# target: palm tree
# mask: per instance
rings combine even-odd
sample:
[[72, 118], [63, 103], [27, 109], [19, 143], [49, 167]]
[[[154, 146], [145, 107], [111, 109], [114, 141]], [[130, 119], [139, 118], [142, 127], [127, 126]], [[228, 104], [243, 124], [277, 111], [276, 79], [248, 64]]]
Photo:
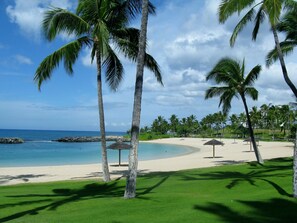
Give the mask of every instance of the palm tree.
[[172, 133], [176, 134], [177, 132], [178, 127], [179, 123], [179, 120], [177, 116], [178, 115], [172, 114], [170, 118], [169, 117], [170, 123], [170, 129], [172, 132]]
[[[146, 56], [146, 50], [147, 28], [149, 8], [149, 0], [142, 0], [142, 9], [141, 28], [139, 38], [139, 47], [137, 59], [137, 67], [135, 87], [134, 98], [134, 102], [132, 119], [131, 138], [131, 143], [132, 147], [129, 153], [129, 172], [127, 176], [126, 186], [125, 190], [124, 197], [128, 199], [136, 197], [136, 185], [138, 162], [138, 154], [139, 134], [140, 124], [141, 104], [142, 98], [143, 80], [144, 68]], [[162, 85], [162, 80], [159, 72], [158, 80]]]
[[169, 128], [169, 125], [165, 118], [162, 116], [158, 116], [157, 119], [154, 120], [151, 127], [152, 131], [157, 133], [160, 134], [166, 134]]
[[206, 80], [214, 80], [218, 84], [223, 84], [222, 86], [212, 87], [206, 90], [205, 99], [208, 99], [216, 96], [220, 96], [220, 101], [219, 106], [223, 105], [223, 113], [227, 114], [231, 107], [231, 102], [234, 97], [241, 98], [244, 106], [251, 139], [253, 146], [254, 150], [258, 163], [262, 164], [264, 163], [262, 159], [256, 144], [253, 130], [246, 100], [246, 96], [250, 96], [255, 101], [258, 97], [258, 91], [252, 86], [255, 81], [258, 77], [261, 70], [261, 66], [259, 65], [255, 66], [245, 77], [244, 75], [245, 69], [245, 65], [244, 60], [241, 64], [237, 61], [227, 57], [220, 60], [215, 66], [207, 75]]
[[[140, 12], [139, 3], [135, 0], [79, 0], [77, 8], [75, 13], [59, 8], [52, 8], [46, 12], [43, 22], [43, 31], [46, 38], [50, 41], [54, 40], [58, 34], [62, 32], [75, 36], [75, 40], [68, 43], [44, 59], [37, 69], [34, 78], [37, 83], [39, 88], [44, 81], [50, 79], [53, 71], [57, 67], [62, 60], [66, 71], [70, 76], [73, 72], [73, 65], [76, 61], [82, 49], [86, 47], [91, 48], [91, 59], [96, 61], [97, 69], [98, 105], [99, 109], [100, 129], [102, 149], [102, 168], [104, 181], [110, 181], [107, 158], [105, 132], [104, 113], [102, 91], [102, 68], [106, 71], [106, 79], [111, 89], [116, 90], [121, 81], [124, 73], [124, 68], [117, 55], [117, 51], [133, 61], [137, 60], [139, 30], [134, 28], [127, 27], [129, 20], [134, 17]], [[149, 54], [145, 55], [146, 60], [145, 64], [154, 72], [158, 80], [161, 78], [159, 68], [156, 62]], [[152, 5], [149, 11], [154, 12]]]
[[[279, 21], [282, 10], [290, 8], [295, 5], [293, 0], [263, 0], [259, 2], [255, 0], [222, 0], [219, 9], [219, 22], [223, 23], [231, 16], [236, 13], [238, 14], [244, 10], [248, 9], [248, 11], [242, 18], [236, 26], [230, 39], [230, 45], [233, 46], [238, 35], [247, 24], [249, 22], [253, 20], [255, 21], [255, 24], [252, 35], [252, 39], [256, 40], [259, 29], [261, 24], [267, 15], [274, 37], [275, 44], [277, 51], [278, 58], [280, 62], [284, 78], [287, 84], [297, 98], [297, 89], [293, 83], [289, 78], [285, 63], [278, 36], [276, 27]], [[258, 6], [259, 10], [256, 14], [255, 10]]]

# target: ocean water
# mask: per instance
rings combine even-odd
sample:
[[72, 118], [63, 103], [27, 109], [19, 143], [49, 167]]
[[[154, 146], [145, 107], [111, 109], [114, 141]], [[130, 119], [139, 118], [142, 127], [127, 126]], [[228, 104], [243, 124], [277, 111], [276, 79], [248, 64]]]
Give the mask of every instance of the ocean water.
[[[42, 166], [59, 165], [82, 164], [101, 163], [101, 142], [76, 143], [71, 143], [53, 142], [52, 140], [68, 136], [96, 136], [100, 135], [99, 132], [93, 131], [59, 131], [37, 130], [0, 130], [0, 137], [18, 137], [24, 139], [26, 143], [20, 144], [0, 144], [0, 167]], [[139, 160], [146, 160], [173, 157], [191, 152], [192, 148], [171, 145], [144, 143], [140, 143], [139, 148]], [[108, 163], [117, 163], [119, 154], [117, 150], [108, 150]], [[129, 151], [127, 150], [121, 150], [122, 163], [127, 163]], [[107, 135], [112, 135], [121, 136], [125, 133], [119, 132], [107, 132]], [[108, 142], [107, 145], [108, 145], [114, 142]]]

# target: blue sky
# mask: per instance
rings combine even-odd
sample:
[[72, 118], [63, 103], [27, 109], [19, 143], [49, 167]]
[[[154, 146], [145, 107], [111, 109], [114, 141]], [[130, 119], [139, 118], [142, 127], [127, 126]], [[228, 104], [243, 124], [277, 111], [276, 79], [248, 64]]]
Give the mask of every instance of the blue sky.
[[[248, 101], [250, 107], [259, 106], [264, 103], [285, 104], [293, 100], [292, 94], [285, 83], [278, 63], [269, 68], [265, 68], [265, 55], [273, 46], [273, 38], [268, 25], [264, 23], [256, 43], [251, 41], [251, 27], [247, 27], [240, 35], [234, 48], [229, 48], [229, 39], [238, 17], [234, 16], [224, 25], [218, 23], [217, 10], [220, 0], [188, 0], [186, 4], [181, 0], [166, 0], [160, 1], [154, 0], [157, 10], [157, 15], [149, 18], [149, 28], [148, 33], [149, 43], [148, 50], [159, 62], [163, 75], [164, 87], [160, 86], [150, 72], [145, 72], [141, 126], [148, 125], [159, 115], [169, 118], [172, 113], [181, 118], [194, 114], [199, 120], [209, 113], [219, 112], [218, 99], [204, 100], [204, 92], [212, 84], [205, 81], [205, 75], [221, 57], [228, 56], [241, 60], [245, 59], [247, 65], [246, 70], [250, 69], [258, 64], [262, 65], [262, 71], [260, 77], [255, 86], [259, 91], [259, 101]], [[90, 62], [89, 50], [85, 49], [81, 54], [74, 68], [74, 76], [68, 76], [62, 67], [54, 71], [52, 78], [43, 84], [40, 93], [33, 79], [35, 71], [41, 61], [48, 55], [68, 41], [67, 36], [59, 36], [55, 42], [48, 42], [41, 36], [40, 25], [44, 11], [51, 5], [74, 10], [73, 0], [0, 0], [0, 23], [3, 31], [0, 40], [0, 128], [17, 129], [99, 130], [98, 123], [96, 76], [96, 68]], [[131, 125], [136, 66], [122, 57], [125, 68], [125, 77], [117, 92], [111, 92], [105, 84], [103, 90], [105, 107], [106, 129], [110, 131], [126, 131]], [[297, 84], [297, 75], [293, 75], [297, 71], [296, 54], [286, 58], [289, 74], [292, 79], [293, 83]], [[243, 111], [241, 101], [234, 100], [231, 113], [239, 113]], [[133, 21], [131, 26], [138, 26], [140, 21]]]

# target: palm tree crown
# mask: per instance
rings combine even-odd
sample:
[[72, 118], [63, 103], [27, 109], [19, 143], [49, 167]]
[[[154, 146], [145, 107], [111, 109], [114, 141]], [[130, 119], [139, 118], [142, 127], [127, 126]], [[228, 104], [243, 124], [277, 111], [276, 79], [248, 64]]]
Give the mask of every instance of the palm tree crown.
[[261, 24], [264, 20], [266, 16], [273, 28], [279, 21], [280, 16], [282, 11], [282, 9], [290, 7], [292, 5], [292, 1], [288, 0], [263, 0], [259, 2], [255, 0], [222, 0], [219, 9], [219, 20], [221, 23], [225, 23], [227, 19], [231, 16], [236, 13], [240, 14], [243, 11], [247, 9], [247, 13], [243, 16], [234, 29], [233, 33], [230, 39], [230, 45], [233, 46], [238, 35], [248, 23], [254, 21], [254, 27], [252, 35], [252, 39], [256, 40], [259, 29]]
[[[106, 71], [106, 79], [112, 90], [116, 90], [123, 77], [124, 70], [122, 64], [117, 56], [117, 52], [121, 53], [126, 57], [135, 62], [137, 58], [138, 46], [139, 30], [134, 28], [128, 28], [129, 18], [140, 11], [139, 1], [125, 0], [80, 0], [75, 14], [64, 9], [54, 7], [45, 13], [43, 24], [43, 32], [46, 38], [50, 41], [54, 40], [60, 32], [65, 32], [70, 35], [74, 35], [76, 39], [63, 46], [52, 54], [44, 59], [36, 71], [34, 80], [38, 83], [39, 88], [44, 81], [50, 78], [54, 69], [63, 61], [65, 70], [69, 74], [73, 73], [73, 65], [76, 61], [81, 51], [84, 47], [91, 47], [91, 57], [93, 62], [97, 52], [99, 52], [102, 65]], [[162, 79], [159, 67], [155, 60], [148, 54], [146, 56], [146, 66], [155, 74], [158, 81], [162, 83]], [[150, 4], [150, 12], [154, 13], [154, 7]]]
[[254, 100], [256, 100], [258, 96], [258, 91], [252, 86], [255, 81], [258, 77], [261, 70], [261, 66], [259, 65], [255, 66], [247, 75], [245, 78], [244, 74], [245, 70], [245, 65], [244, 60], [241, 66], [239, 62], [230, 58], [222, 58], [215, 66], [207, 75], [206, 80], [213, 80], [219, 84], [223, 84], [223, 86], [209, 88], [206, 92], [205, 98], [207, 99], [216, 96], [220, 96], [220, 101], [219, 106], [223, 105], [223, 112], [228, 113], [231, 107], [231, 101], [234, 97], [238, 97], [238, 96], [242, 97], [249, 96]]

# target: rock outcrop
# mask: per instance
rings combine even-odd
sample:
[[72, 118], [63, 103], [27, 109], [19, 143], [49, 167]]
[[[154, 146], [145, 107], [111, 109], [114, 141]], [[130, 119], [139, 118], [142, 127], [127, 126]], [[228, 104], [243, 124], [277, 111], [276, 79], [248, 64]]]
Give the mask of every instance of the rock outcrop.
[[10, 138], [6, 137], [4, 138], [0, 138], [0, 144], [19, 144], [24, 143], [24, 140], [20, 138]]
[[[63, 142], [95, 142], [99, 142], [101, 141], [101, 137], [97, 136], [84, 136], [80, 137], [65, 137], [54, 140], [52, 141]], [[128, 142], [131, 140], [125, 138], [121, 136], [106, 136], [106, 141], [116, 141], [120, 140], [124, 142]]]

